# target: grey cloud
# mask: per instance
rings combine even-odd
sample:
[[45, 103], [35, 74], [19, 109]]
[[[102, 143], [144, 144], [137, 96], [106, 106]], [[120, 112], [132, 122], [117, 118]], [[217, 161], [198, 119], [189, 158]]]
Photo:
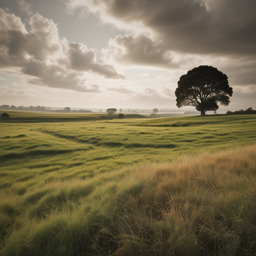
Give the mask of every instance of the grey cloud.
[[117, 87], [109, 87], [108, 90], [111, 91], [115, 91], [121, 94], [134, 94], [135, 92], [135, 91], [127, 89], [128, 88], [120, 87], [115, 88]]
[[168, 88], [167, 87], [163, 87], [162, 90], [164, 95], [166, 95], [172, 98], [176, 97], [175, 96], [175, 92]]
[[223, 68], [223, 71], [227, 73], [230, 81], [231, 85], [256, 85], [256, 71], [255, 73], [256, 67], [256, 62], [255, 58], [250, 58], [244, 57], [246, 58], [233, 59], [229, 60]]
[[256, 22], [256, 4], [255, 0], [248, 0], [244, 1], [238, 0], [162, 0], [157, 1], [153, 0], [96, 0], [82, 1], [76, 0], [81, 4], [86, 5], [91, 11], [100, 13], [101, 17], [110, 21], [114, 21], [119, 20], [120, 24], [125, 24], [125, 28], [134, 29], [142, 26], [146, 29], [150, 29], [159, 40], [164, 43], [166, 48], [169, 49], [189, 53], [212, 54], [229, 54], [233, 55], [246, 54], [251, 54], [256, 55], [256, 33], [254, 33]]
[[43, 62], [32, 60], [26, 63], [22, 69], [23, 73], [35, 77], [27, 81], [32, 84], [49, 87], [67, 89], [84, 92], [99, 92], [99, 86], [90, 84], [83, 79], [78, 72], [70, 72], [58, 65], [48, 65]]
[[[25, 27], [20, 18], [16, 16], [13, 14], [6, 13], [5, 11], [0, 8], [0, 25], [1, 31], [12, 30], [21, 30], [22, 32], [26, 32], [26, 31]], [[0, 34], [1, 36], [1, 41], [3, 35]]]
[[[99, 14], [103, 21], [111, 22], [115, 25], [136, 33], [143, 31], [150, 32], [153, 39], [145, 39], [144, 36], [119, 36], [111, 40], [110, 43], [107, 57], [112, 58], [124, 64], [146, 65], [150, 65], [158, 67], [167, 67], [174, 68], [176, 65], [183, 68], [188, 66], [195, 65], [195, 59], [206, 58], [229, 76], [231, 85], [256, 85], [255, 65], [256, 47], [256, 35], [255, 31], [256, 25], [256, 0], [250, 0], [157, 0], [159, 1], [151, 0], [90, 0], [86, 1], [80, 0], [64, 0], [69, 4], [75, 5], [80, 7], [83, 6], [92, 12]], [[192, 56], [192, 60], [188, 58], [176, 64], [169, 54], [168, 56], [169, 51], [177, 53], [186, 54]], [[223, 64], [215, 60], [220, 57], [224, 57], [229, 60]], [[207, 66], [210, 63], [200, 63]]]
[[29, 15], [32, 15], [33, 13], [31, 10], [31, 4], [23, 0], [17, 0], [17, 2], [20, 8], [20, 10], [24, 12]]
[[47, 69], [47, 65], [44, 63], [40, 61], [34, 60], [30, 60], [23, 65], [22, 70], [23, 73], [29, 75], [37, 77], [40, 77], [44, 76], [45, 72]]
[[[38, 60], [45, 60], [50, 57], [54, 54], [61, 50], [60, 38], [59, 40], [57, 29], [53, 21], [44, 18], [38, 14], [33, 15], [30, 20], [31, 30], [30, 34], [27, 32], [24, 26], [19, 18], [12, 14], [5, 13], [1, 8], [0, 11], [0, 67], [11, 66], [22, 66], [26, 61], [29, 56]], [[43, 26], [40, 29], [40, 24]]]
[[167, 68], [175, 68], [179, 67], [179, 64], [173, 60], [171, 53], [153, 40], [145, 35], [141, 34], [137, 36], [129, 35], [122, 36], [120, 35], [110, 40], [109, 44], [109, 48], [106, 52], [107, 57], [111, 58], [120, 63], [127, 64], [141, 65], [150, 66], [157, 66]]
[[0, 69], [20, 68], [20, 73], [35, 77], [27, 80], [32, 84], [67, 89], [86, 92], [99, 92], [99, 87], [84, 80], [84, 76], [88, 71], [108, 78], [118, 79], [119, 78], [124, 79], [125, 77], [117, 72], [114, 67], [103, 62], [97, 62], [95, 56], [95, 51], [87, 49], [85, 45], [79, 44], [68, 44], [66, 39], [60, 39], [57, 25], [51, 20], [43, 17], [37, 13], [32, 16], [29, 21], [31, 29], [28, 33], [24, 25], [18, 17], [12, 14], [7, 13], [0, 8]]
[[68, 73], [64, 70], [60, 70], [59, 67], [55, 66], [49, 66], [45, 71], [45, 72], [44, 76], [36, 78], [29, 79], [28, 82], [32, 84], [49, 87], [73, 90], [83, 92], [99, 92], [99, 88], [98, 85], [86, 83], [86, 81], [81, 79], [81, 77], [75, 72], [70, 72]]
[[96, 54], [92, 49], [88, 50], [86, 46], [82, 44], [73, 43], [69, 43], [69, 50], [67, 51], [68, 59], [69, 63], [68, 64], [69, 68], [80, 71], [91, 71], [102, 75], [106, 77], [107, 78], [122, 79], [126, 78], [122, 75], [117, 73], [113, 66], [105, 64], [105, 63], [96, 62]]

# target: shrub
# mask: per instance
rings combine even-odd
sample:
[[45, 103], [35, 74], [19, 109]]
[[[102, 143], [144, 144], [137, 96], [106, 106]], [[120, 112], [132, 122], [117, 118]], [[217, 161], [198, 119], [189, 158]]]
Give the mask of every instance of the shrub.
[[118, 118], [120, 119], [124, 118], [124, 114], [118, 114]]
[[8, 113], [5, 112], [1, 114], [1, 117], [4, 118], [9, 118], [10, 117]]

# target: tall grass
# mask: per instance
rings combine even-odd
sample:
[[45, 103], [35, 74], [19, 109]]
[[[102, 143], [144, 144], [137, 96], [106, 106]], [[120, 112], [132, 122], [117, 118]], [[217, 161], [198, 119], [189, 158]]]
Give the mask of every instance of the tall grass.
[[256, 116], [222, 116], [186, 117], [159, 119], [133, 119], [75, 122], [71, 122], [72, 114], [68, 122], [49, 123], [47, 119], [55, 117], [49, 114], [40, 116], [43, 121], [36, 123], [26, 123], [28, 118], [19, 113], [15, 123], [1, 123], [0, 131], [0, 255], [251, 255], [256, 254], [255, 211], [255, 175], [256, 171], [255, 146], [248, 146], [256, 143]]
[[8, 194], [0, 204], [2, 236], [2, 255], [252, 255], [256, 253], [256, 190], [255, 186], [256, 170], [256, 146], [250, 146], [241, 149], [231, 150], [213, 154], [206, 153], [193, 158], [185, 156], [172, 163], [153, 164], [127, 168], [99, 175], [93, 178], [85, 180], [56, 181], [48, 183], [44, 187], [22, 196]]

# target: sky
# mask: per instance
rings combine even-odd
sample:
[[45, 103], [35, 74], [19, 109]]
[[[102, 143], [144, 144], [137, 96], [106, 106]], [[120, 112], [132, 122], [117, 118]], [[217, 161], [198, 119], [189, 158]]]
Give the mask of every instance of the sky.
[[139, 108], [143, 109], [158, 108], [176, 108], [175, 90], [180, 77], [195, 67], [202, 65], [212, 65], [227, 75], [234, 92], [227, 107], [220, 107], [220, 111], [245, 109], [249, 107], [256, 108], [256, 0], [250, 0], [58, 0], [0, 0], [0, 105], [65, 107], [78, 108]]

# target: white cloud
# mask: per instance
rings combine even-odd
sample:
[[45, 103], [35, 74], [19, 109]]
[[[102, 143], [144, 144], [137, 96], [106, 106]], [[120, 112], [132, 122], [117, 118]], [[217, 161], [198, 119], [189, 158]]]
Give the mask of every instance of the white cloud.
[[131, 90], [124, 87], [109, 87], [108, 90], [111, 91], [115, 91], [121, 94], [133, 94], [136, 92], [133, 90]]
[[68, 89], [83, 92], [99, 92], [99, 86], [89, 81], [87, 77], [88, 72], [92, 72], [96, 76], [104, 76], [105, 78], [120, 79], [126, 78], [117, 72], [113, 66], [102, 61], [96, 61], [95, 50], [89, 49], [83, 44], [72, 43], [68, 43], [66, 39], [60, 39], [57, 25], [51, 20], [44, 17], [37, 13], [32, 16], [29, 21], [31, 28], [30, 32], [27, 31], [24, 25], [18, 17], [12, 14], [8, 14], [0, 8], [0, 69], [5, 70], [12, 70], [24, 75], [27, 77], [27, 81], [31, 84], [50, 87]]
[[87, 49], [87, 48], [84, 44], [70, 43], [68, 46], [67, 57], [69, 57], [65, 60], [67, 61], [67, 66], [71, 69], [73, 69], [79, 71], [91, 71], [95, 73], [100, 74], [106, 77], [107, 78], [122, 79], [126, 78], [124, 76], [117, 73], [113, 66], [106, 64], [102, 61], [100, 62], [96, 62], [96, 53], [95, 51], [91, 49]]

